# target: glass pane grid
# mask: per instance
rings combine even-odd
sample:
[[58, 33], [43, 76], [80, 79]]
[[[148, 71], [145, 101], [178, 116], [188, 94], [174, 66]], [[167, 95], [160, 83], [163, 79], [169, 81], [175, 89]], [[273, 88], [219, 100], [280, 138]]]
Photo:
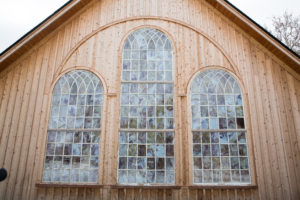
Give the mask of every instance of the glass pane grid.
[[250, 173], [248, 157], [248, 150], [245, 132], [193, 132], [193, 157], [194, 179], [194, 183], [199, 184], [242, 184], [240, 183], [249, 184], [250, 182]]
[[[242, 100], [241, 94], [237, 95], [229, 95], [201, 94], [202, 95], [192, 93], [191, 102], [192, 100], [192, 112], [193, 124], [192, 128], [195, 129], [245, 129], [245, 125], [243, 107], [242, 102], [234, 102], [222, 101], [226, 98], [230, 99], [236, 97], [234, 98]], [[211, 102], [207, 102], [209, 98]]]
[[122, 73], [122, 81], [173, 81], [172, 61], [173, 53], [171, 44], [168, 38], [162, 33], [157, 30], [147, 33], [146, 29], [140, 29], [132, 34], [126, 41], [123, 52]]
[[100, 132], [96, 131], [83, 132], [67, 131], [48, 131], [48, 138], [46, 150], [46, 155], [45, 159], [43, 181], [46, 182], [89, 182], [94, 183], [98, 181], [98, 162], [99, 154]]
[[49, 128], [54, 129], [61, 129], [82, 128], [100, 128], [101, 123], [100, 125], [102, 106], [102, 94], [96, 95], [88, 95], [83, 94], [79, 95], [54, 95], [53, 98]]
[[216, 69], [209, 69], [198, 74], [193, 81], [191, 87], [191, 106], [192, 116], [193, 150], [194, 184], [214, 185], [219, 184], [224, 185], [247, 184], [251, 183], [248, 156], [243, 105], [241, 90], [238, 83], [235, 78], [225, 71]]
[[173, 184], [174, 182], [174, 132], [120, 132], [119, 152], [118, 165], [118, 182], [125, 184], [158, 184], [162, 183]]
[[149, 129], [174, 129], [173, 110], [173, 84], [138, 84], [122, 83], [121, 106], [121, 119], [120, 128], [124, 128]]
[[53, 93], [50, 120], [48, 130], [48, 137], [44, 167], [43, 182], [87, 182], [94, 183], [98, 181], [98, 166], [99, 152], [102, 103], [102, 95], [103, 91], [101, 82], [93, 73], [82, 70], [74, 70], [62, 76], [56, 84]]
[[[172, 135], [172, 143], [173, 139], [174, 120], [173, 115], [173, 78], [172, 61], [173, 55], [172, 46], [167, 36], [155, 29], [148, 28], [144, 28], [138, 30], [130, 35], [125, 42], [123, 51], [122, 70], [122, 85], [121, 100], [120, 129], [125, 130], [120, 132], [120, 137], [118, 175], [118, 183], [125, 184], [157, 184], [161, 183], [174, 184], [174, 144], [167, 142], [167, 135]], [[136, 132], [132, 130], [143, 130]], [[147, 139], [154, 137], [154, 140]], [[140, 137], [146, 140], [140, 140]], [[125, 142], [124, 138], [127, 138]]]

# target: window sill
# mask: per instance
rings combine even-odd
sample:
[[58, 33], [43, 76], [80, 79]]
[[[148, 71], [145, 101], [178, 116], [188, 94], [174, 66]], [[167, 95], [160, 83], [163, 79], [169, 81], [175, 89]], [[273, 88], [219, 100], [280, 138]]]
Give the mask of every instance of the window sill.
[[256, 185], [191, 185], [187, 186], [177, 185], [117, 185], [111, 185], [91, 184], [75, 184], [55, 183], [36, 183], [36, 187], [43, 188], [52, 188], [50, 187], [57, 188], [96, 188], [117, 189], [178, 189], [176, 190], [183, 189], [256, 189], [259, 187]]
[[111, 185], [111, 188], [114, 189], [124, 189], [122, 188], [127, 189], [180, 189], [183, 187], [179, 185], [120, 185], [116, 184], [118, 185]]
[[191, 186], [187, 186], [187, 188], [192, 189], [256, 189], [259, 187], [256, 185], [189, 185]]
[[70, 184], [66, 183], [36, 183], [36, 187], [42, 188], [46, 187], [45, 188], [53, 187], [56, 188], [100, 188], [104, 187], [104, 185], [96, 184], [87, 184], [89, 183], [85, 184], [82, 183], [78, 184], [74, 183]]

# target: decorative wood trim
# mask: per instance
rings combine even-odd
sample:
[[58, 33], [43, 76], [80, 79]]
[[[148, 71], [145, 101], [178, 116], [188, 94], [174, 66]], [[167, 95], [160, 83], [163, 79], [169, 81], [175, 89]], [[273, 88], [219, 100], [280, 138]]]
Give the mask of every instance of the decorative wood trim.
[[115, 93], [107, 93], [107, 96], [110, 97], [115, 97], [119, 94]]
[[[233, 60], [223, 47], [214, 39], [202, 30], [192, 25], [180, 20], [161, 16], [141, 16], [137, 17], [131, 17], [114, 21], [100, 27], [96, 30], [87, 35], [72, 48], [62, 61], [59, 66], [55, 74], [60, 74], [63, 69], [65, 65], [71, 57], [76, 50], [78, 50], [80, 46], [81, 46], [88, 40], [101, 31], [102, 31], [115, 25], [121, 24], [126, 22], [138, 20], [159, 20], [174, 23], [190, 29], [201, 35], [213, 44], [221, 53], [228, 61], [232, 66], [233, 68], [234, 73], [239, 75], [237, 66]], [[136, 28], [147, 27], [155, 27], [157, 26], [148, 25], [146, 26], [140, 26]], [[167, 33], [168, 37], [169, 36], [171, 35], [164, 31], [162, 32]], [[173, 43], [174, 45], [174, 40], [170, 37]], [[175, 53], [174, 56], [177, 57], [177, 54]], [[176, 47], [174, 51], [175, 52], [176, 51]]]

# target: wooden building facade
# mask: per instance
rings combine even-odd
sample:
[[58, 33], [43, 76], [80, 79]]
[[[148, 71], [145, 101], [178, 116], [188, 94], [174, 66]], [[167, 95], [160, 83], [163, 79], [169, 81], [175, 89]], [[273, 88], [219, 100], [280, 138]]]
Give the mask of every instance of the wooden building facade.
[[[0, 184], [0, 199], [296, 199], [300, 197], [300, 58], [266, 33], [253, 22], [225, 1], [221, 0], [77, 0], [68, 3], [2, 54], [0, 60], [0, 165], [8, 170], [8, 178]], [[171, 80], [158, 81], [154, 84], [172, 84], [172, 127], [163, 131], [173, 133], [172, 157], [174, 162], [170, 181], [150, 184], [123, 184], [118, 173], [121, 169], [119, 160], [122, 128], [120, 124], [123, 93], [122, 86], [132, 82], [123, 80], [126, 42], [132, 34], [143, 29], [157, 31], [164, 38], [168, 38], [172, 48], [163, 52], [171, 51]], [[195, 132], [192, 109], [193, 81], [207, 70], [218, 70], [228, 74], [238, 83], [244, 112], [242, 130], [247, 133], [246, 138], [249, 179], [242, 184], [218, 182], [208, 184], [195, 181]], [[54, 95], [57, 84], [64, 76], [76, 71], [87, 72], [98, 78], [102, 86], [101, 99], [101, 120], [96, 128], [88, 131], [100, 131], [98, 150], [99, 155], [95, 182], [45, 181], [45, 162], [51, 129], [51, 111], [55, 101]], [[237, 172], [242, 176], [242, 166]], [[235, 131], [228, 128], [228, 134]], [[137, 128], [134, 132], [144, 132]], [[125, 132], [133, 131], [129, 127]], [[145, 80], [143, 84], [151, 84]]]

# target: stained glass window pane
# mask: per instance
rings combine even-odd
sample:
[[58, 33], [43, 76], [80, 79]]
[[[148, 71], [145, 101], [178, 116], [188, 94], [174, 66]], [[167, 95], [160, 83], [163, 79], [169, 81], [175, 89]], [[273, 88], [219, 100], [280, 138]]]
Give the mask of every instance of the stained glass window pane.
[[170, 184], [174, 184], [174, 133], [173, 80], [172, 62], [173, 56], [173, 52], [171, 44], [167, 36], [158, 30], [150, 28], [143, 28], [131, 34], [125, 42], [123, 51], [122, 70], [121, 102], [120, 123], [120, 134], [118, 166], [118, 183], [127, 184], [155, 184], [159, 183]]
[[94, 183], [98, 181], [98, 166], [99, 154], [102, 99], [103, 91], [101, 81], [93, 73], [81, 70], [74, 70], [61, 77], [55, 86], [53, 93], [50, 121], [48, 128], [48, 137], [46, 149], [46, 154], [44, 166], [43, 182], [89, 182]]
[[239, 85], [236, 79], [231, 75], [223, 70], [215, 69], [209, 69], [198, 74], [193, 81], [191, 87], [191, 102], [192, 122], [193, 144], [193, 155], [194, 183], [199, 184], [249, 184], [251, 180], [250, 175], [247, 140], [246, 141], [245, 121], [244, 117], [242, 93]]

